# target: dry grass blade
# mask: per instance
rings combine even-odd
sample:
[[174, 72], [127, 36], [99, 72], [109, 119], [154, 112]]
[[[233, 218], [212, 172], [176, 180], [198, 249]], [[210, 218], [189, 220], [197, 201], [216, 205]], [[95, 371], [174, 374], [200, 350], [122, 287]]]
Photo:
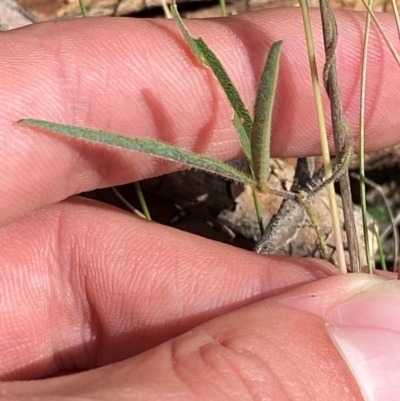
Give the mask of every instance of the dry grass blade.
[[[372, 274], [374, 266], [372, 256], [369, 237], [368, 220], [365, 181], [365, 116], [366, 94], [367, 71], [368, 53], [369, 40], [370, 36], [371, 19], [371, 15], [367, 13], [365, 28], [362, 59], [361, 74], [360, 97], [359, 129], [359, 156], [360, 188], [360, 205], [362, 209], [362, 214], [365, 252], [367, 264], [369, 272]], [[369, 0], [369, 5], [372, 6], [372, 0]]]
[[382, 26], [372, 10], [366, 1], [367, 0], [362, 0], [363, 3], [366, 8], [370, 14], [373, 20], [386, 43], [389, 48], [399, 67], [400, 67], [400, 57], [391, 41], [385, 33], [382, 27]]

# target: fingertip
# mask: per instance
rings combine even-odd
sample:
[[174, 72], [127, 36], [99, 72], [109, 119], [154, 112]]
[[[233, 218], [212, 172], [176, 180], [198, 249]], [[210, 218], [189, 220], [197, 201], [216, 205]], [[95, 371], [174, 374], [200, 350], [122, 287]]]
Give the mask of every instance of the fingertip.
[[388, 383], [388, 378], [400, 368], [400, 356], [392, 351], [397, 348], [400, 331], [399, 317], [400, 283], [396, 280], [385, 281], [369, 279], [368, 285], [364, 285], [355, 295], [331, 309], [326, 317], [327, 329], [339, 351], [348, 365], [358, 382], [366, 399], [371, 400], [384, 400], [395, 399], [400, 390], [398, 381]]

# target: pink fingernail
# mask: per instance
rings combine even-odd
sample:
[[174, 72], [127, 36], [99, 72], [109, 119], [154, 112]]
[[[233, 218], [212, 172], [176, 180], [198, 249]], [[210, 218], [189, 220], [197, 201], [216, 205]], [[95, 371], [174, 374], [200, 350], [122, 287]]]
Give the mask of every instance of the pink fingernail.
[[400, 281], [385, 281], [358, 294], [331, 310], [326, 317], [327, 329], [348, 364], [360, 386], [366, 400], [377, 401], [383, 401], [400, 400]]

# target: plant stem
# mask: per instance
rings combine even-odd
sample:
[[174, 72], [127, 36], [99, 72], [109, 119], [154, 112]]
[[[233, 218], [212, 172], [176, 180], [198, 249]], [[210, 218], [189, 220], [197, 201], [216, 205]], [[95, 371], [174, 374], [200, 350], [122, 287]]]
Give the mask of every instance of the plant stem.
[[[366, 258], [368, 270], [371, 275], [373, 272], [373, 264], [369, 240], [368, 217], [366, 200], [365, 177], [365, 93], [367, 69], [368, 50], [371, 21], [371, 15], [367, 12], [363, 49], [361, 79], [360, 102], [359, 129], [359, 159], [360, 167], [359, 171], [360, 177], [360, 195], [362, 214], [364, 239]], [[369, 0], [369, 6], [372, 6], [372, 0]]]
[[220, 3], [221, 15], [222, 17], [226, 17], [227, 15], [227, 11], [226, 4], [225, 0], [220, 0], [219, 3]]
[[87, 10], [86, 5], [84, 0], [79, 0], [79, 4], [82, 16], [83, 17], [87, 17]]
[[143, 212], [147, 220], [152, 220], [142, 191], [141, 187], [139, 182], [134, 182], [134, 186]]
[[260, 236], [261, 238], [264, 233], [264, 227], [262, 217], [262, 213], [258, 195], [257, 191], [253, 188], [252, 191], [253, 198], [255, 209], [256, 215], [260, 230], [261, 236]]
[[[337, 74], [335, 53], [338, 35], [337, 31], [336, 20], [327, 0], [320, 0], [320, 8], [323, 28], [326, 57], [326, 62], [324, 68], [324, 82], [326, 90], [330, 99], [332, 124], [335, 148], [338, 165], [343, 163], [345, 154], [348, 150], [348, 145], [352, 150], [352, 144], [350, 131], [342, 109], [340, 91]], [[350, 183], [348, 172], [344, 172], [339, 179], [343, 209], [345, 230], [346, 231], [351, 268], [352, 272], [360, 272], [359, 250], [354, 215]]]
[[117, 197], [125, 206], [128, 210], [137, 215], [143, 218], [146, 218], [142, 212], [141, 212], [132, 205], [119, 191], [116, 187], [110, 187], [111, 189]]
[[[318, 121], [325, 173], [328, 178], [332, 176], [332, 167], [330, 161], [330, 156], [325, 123], [324, 112], [322, 102], [322, 98], [320, 86], [318, 78], [312, 32], [307, 2], [306, 0], [300, 0], [300, 4], [303, 17], [303, 23], [305, 31], [312, 81]], [[338, 260], [338, 265], [341, 273], [346, 273], [347, 271], [342, 239], [340, 222], [337, 209], [336, 195], [333, 183], [327, 186], [334, 233]]]

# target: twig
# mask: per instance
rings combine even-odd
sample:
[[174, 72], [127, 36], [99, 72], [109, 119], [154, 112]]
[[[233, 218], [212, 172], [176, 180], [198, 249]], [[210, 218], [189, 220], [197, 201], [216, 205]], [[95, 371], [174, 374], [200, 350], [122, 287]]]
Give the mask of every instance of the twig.
[[[343, 111], [341, 104], [340, 90], [337, 75], [335, 50], [337, 43], [337, 28], [335, 18], [327, 0], [320, 0], [320, 6], [324, 37], [324, 41], [326, 56], [326, 62], [324, 68], [324, 82], [331, 104], [331, 112], [333, 132], [337, 159], [339, 164], [343, 164], [343, 157], [349, 152], [346, 148], [351, 142], [351, 135]], [[353, 272], [360, 272], [359, 250], [354, 220], [354, 216], [350, 185], [348, 173], [341, 175], [339, 182], [343, 205], [344, 221], [345, 229], [347, 236], [351, 268]]]
[[305, 216], [305, 209], [297, 200], [296, 192], [306, 189], [311, 177], [309, 164], [306, 158], [298, 159], [294, 180], [291, 188], [291, 192], [287, 194], [293, 197], [287, 197], [280, 193], [278, 194], [285, 197], [278, 212], [273, 216], [261, 237], [256, 244], [254, 250], [255, 252], [265, 254], [274, 254], [293, 240], [298, 234], [303, 224]]

